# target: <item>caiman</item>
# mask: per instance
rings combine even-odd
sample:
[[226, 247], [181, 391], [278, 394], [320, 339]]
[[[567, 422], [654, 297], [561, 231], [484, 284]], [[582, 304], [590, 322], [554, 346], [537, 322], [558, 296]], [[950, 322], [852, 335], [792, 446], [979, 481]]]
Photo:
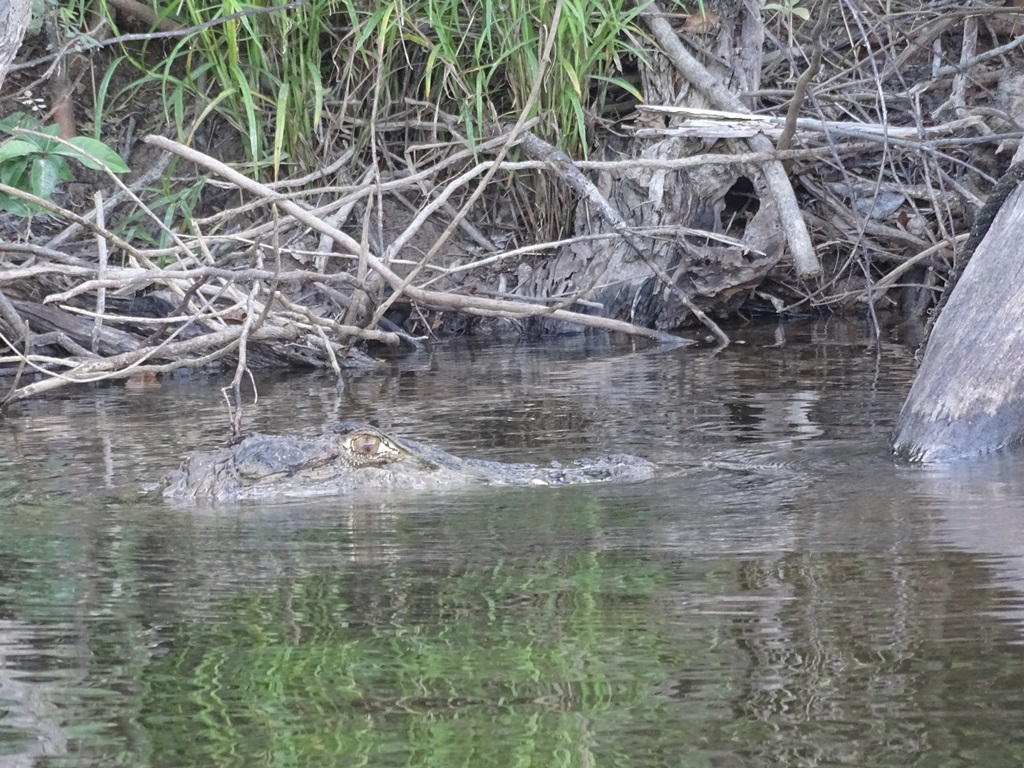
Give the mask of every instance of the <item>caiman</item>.
[[546, 466], [471, 459], [463, 459], [426, 444], [389, 435], [373, 427], [355, 422], [344, 422], [328, 434], [310, 438], [254, 434], [228, 447], [192, 453], [163, 483], [163, 496], [178, 501], [203, 500], [266, 499], [342, 495], [365, 489], [404, 491], [453, 488], [475, 485], [559, 485], [643, 480], [653, 475], [655, 465], [639, 457], [622, 454]]

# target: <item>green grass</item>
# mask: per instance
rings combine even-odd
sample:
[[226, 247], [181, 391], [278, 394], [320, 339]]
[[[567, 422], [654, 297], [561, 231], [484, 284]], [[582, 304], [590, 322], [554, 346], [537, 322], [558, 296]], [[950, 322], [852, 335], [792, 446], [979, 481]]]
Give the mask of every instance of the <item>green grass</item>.
[[[467, 137], [474, 143], [499, 120], [514, 120], [522, 113], [536, 81], [541, 80], [540, 94], [527, 117], [540, 117], [537, 132], [572, 153], [585, 152], [592, 139], [592, 126], [611, 90], [641, 96], [626, 74], [645, 58], [646, 43], [637, 20], [642, 8], [623, 0], [563, 0], [550, 61], [545, 67], [540, 59], [556, 5], [548, 0], [417, 0], [413, 2], [357, 0], [312, 0], [286, 10], [266, 12], [268, 5], [240, 0], [159, 0], [158, 11], [188, 28], [223, 19], [176, 40], [156, 40], [144, 47], [126, 47], [98, 86], [96, 124], [101, 125], [104, 111], [148, 86], [160, 88], [167, 122], [183, 140], [190, 140], [214, 114], [234, 127], [255, 174], [273, 177], [317, 167], [332, 149], [328, 144], [357, 126], [355, 140], [367, 139], [369, 121], [393, 120], [409, 113], [409, 99], [427, 102], [458, 117]], [[125, 65], [139, 71], [127, 88], [112, 93], [113, 73]]]

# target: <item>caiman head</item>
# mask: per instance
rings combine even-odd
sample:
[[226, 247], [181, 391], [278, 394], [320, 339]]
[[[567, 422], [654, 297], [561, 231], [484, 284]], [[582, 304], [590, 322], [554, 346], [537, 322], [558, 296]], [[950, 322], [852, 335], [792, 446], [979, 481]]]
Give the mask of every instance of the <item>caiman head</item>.
[[338, 437], [335, 442], [341, 460], [353, 467], [382, 467], [402, 461], [412, 461], [425, 468], [433, 468], [437, 466], [425, 457], [416, 454], [412, 449], [374, 428], [359, 422], [342, 422], [335, 427], [333, 431]]
[[431, 471], [438, 467], [411, 444], [406, 445], [374, 428], [358, 422], [344, 422], [322, 437], [308, 439], [258, 434], [249, 436], [230, 449], [229, 459], [232, 470], [229, 475], [244, 485], [266, 484], [292, 479], [318, 481], [368, 469], [387, 469], [393, 467], [397, 471], [402, 467]]

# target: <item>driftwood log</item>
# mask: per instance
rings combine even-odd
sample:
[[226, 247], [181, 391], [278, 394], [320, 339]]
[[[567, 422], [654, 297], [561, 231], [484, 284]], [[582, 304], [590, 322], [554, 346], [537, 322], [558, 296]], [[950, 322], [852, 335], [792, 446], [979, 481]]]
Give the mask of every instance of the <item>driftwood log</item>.
[[990, 452], [1024, 440], [1024, 207], [1024, 188], [1018, 186], [1008, 197], [968, 263], [935, 324], [921, 365], [898, 420], [894, 446], [898, 453], [916, 461], [941, 461]]

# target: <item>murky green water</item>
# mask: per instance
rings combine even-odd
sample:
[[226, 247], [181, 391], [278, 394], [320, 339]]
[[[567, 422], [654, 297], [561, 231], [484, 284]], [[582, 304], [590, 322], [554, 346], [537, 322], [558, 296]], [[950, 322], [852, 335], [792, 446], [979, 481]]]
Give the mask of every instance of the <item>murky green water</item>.
[[659, 478], [637, 485], [514, 489], [233, 506], [199, 512], [142, 501], [132, 491], [170, 468], [192, 447], [215, 445], [223, 434], [222, 376], [171, 380], [156, 390], [90, 389], [27, 403], [0, 423], [0, 765], [23, 766], [755, 766], [1020, 766], [1024, 751], [1024, 453], [944, 469], [898, 466], [885, 442], [914, 370], [907, 349], [872, 345], [857, 326], [820, 324], [746, 333], [746, 342], [723, 351], [636, 351], [597, 339], [491, 348], [453, 344], [396, 364], [387, 373], [349, 377], [342, 392], [325, 377], [264, 378], [247, 423], [260, 431], [315, 432], [338, 419], [361, 418], [464, 455], [535, 462], [628, 450], [659, 462]]

